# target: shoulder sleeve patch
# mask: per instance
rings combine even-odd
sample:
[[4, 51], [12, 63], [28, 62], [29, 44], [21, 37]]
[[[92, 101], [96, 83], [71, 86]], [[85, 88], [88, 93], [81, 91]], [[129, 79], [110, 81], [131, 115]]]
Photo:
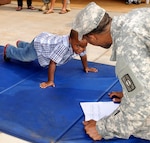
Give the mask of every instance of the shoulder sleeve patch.
[[121, 59], [117, 60], [116, 67], [116, 73], [122, 86], [124, 91], [131, 97], [135, 96], [137, 93], [142, 91], [143, 89], [143, 88], [140, 81], [137, 79], [134, 73], [134, 69], [131, 68], [133, 67], [130, 67], [129, 63], [124, 60], [126, 59], [120, 58]]
[[130, 74], [125, 74], [121, 79], [125, 86], [128, 92], [131, 92], [136, 88], [135, 85], [132, 80], [130, 76], [128, 75]]

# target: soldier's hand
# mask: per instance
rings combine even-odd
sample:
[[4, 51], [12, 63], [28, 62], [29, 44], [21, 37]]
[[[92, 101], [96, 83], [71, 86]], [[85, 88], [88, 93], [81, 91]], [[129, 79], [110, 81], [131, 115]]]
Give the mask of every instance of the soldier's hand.
[[123, 93], [121, 92], [112, 92], [108, 94], [111, 99], [112, 97], [113, 102], [119, 102], [117, 103], [121, 102], [122, 96], [123, 98]]
[[101, 140], [102, 138], [102, 136], [98, 134], [98, 131], [96, 129], [96, 121], [92, 120], [88, 120], [90, 121], [83, 121], [83, 123], [86, 134], [88, 134], [92, 139], [96, 141], [97, 140]]

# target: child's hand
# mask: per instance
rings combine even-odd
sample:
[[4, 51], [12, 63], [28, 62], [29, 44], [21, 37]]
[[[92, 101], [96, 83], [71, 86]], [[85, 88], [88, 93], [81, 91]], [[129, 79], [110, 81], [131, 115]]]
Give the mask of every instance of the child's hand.
[[85, 71], [86, 73], [91, 72], [97, 72], [99, 71], [95, 68], [91, 68], [87, 67], [86, 69], [85, 67]]
[[44, 82], [40, 83], [40, 87], [42, 88], [46, 88], [50, 86], [55, 87], [55, 85], [53, 81], [46, 81], [48, 82]]

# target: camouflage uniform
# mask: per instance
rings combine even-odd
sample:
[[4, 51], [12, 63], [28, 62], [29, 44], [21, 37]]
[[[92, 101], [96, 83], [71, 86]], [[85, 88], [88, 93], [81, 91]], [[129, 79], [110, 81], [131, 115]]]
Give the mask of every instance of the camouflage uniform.
[[97, 122], [97, 129], [99, 133], [103, 138], [108, 139], [115, 137], [128, 139], [132, 135], [136, 137], [140, 137], [141, 138], [150, 140], [150, 8], [142, 8], [140, 9], [136, 9], [126, 14], [117, 17], [117, 16], [113, 18], [111, 28], [112, 40], [113, 38], [112, 53], [111, 60], [117, 60], [116, 67], [116, 73], [123, 88], [123, 92], [124, 96], [120, 104], [119, 108], [115, 111], [109, 116], [102, 119]]

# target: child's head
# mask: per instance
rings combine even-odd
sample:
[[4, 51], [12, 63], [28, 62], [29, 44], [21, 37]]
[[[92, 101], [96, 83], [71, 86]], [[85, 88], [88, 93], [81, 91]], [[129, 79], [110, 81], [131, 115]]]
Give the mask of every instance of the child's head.
[[77, 54], [79, 54], [86, 50], [87, 42], [85, 39], [80, 40], [79, 42], [78, 37], [78, 32], [77, 32], [73, 30], [71, 30], [69, 40], [70, 43], [74, 52]]

